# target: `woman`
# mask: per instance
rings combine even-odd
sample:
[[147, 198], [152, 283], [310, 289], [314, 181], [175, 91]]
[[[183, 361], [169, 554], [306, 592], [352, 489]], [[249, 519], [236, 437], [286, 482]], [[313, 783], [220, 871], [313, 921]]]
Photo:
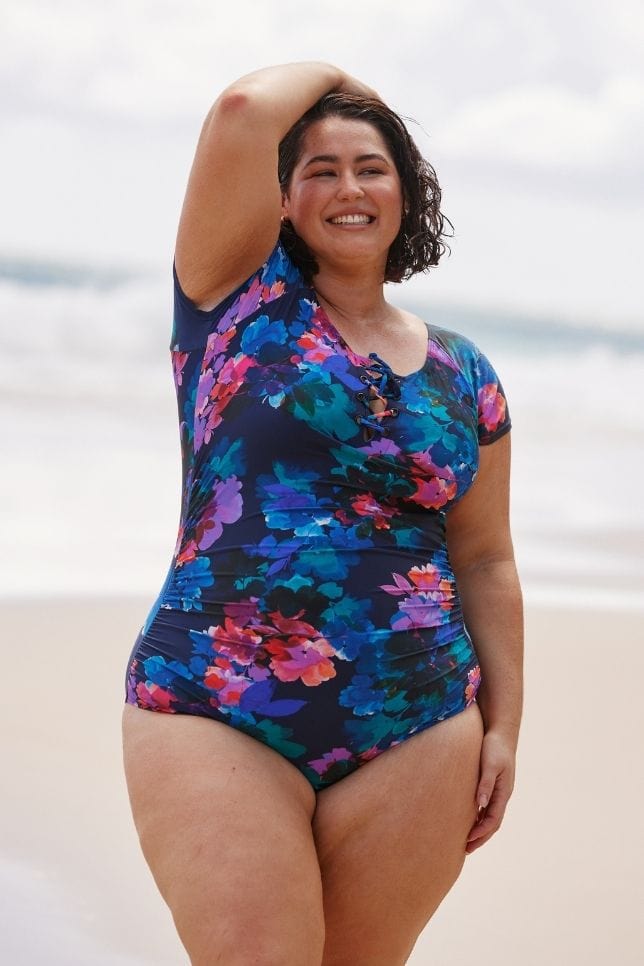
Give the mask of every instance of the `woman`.
[[522, 605], [508, 522], [510, 422], [503, 390], [489, 362], [471, 341], [387, 303], [382, 285], [428, 269], [443, 253], [440, 188], [400, 120], [373, 91], [332, 65], [312, 62], [266, 68], [236, 80], [214, 103], [202, 128], [179, 225], [174, 264], [175, 312], [171, 346], [179, 405], [184, 487], [178, 540], [165, 583], [136, 641], [128, 668], [123, 726], [125, 766], [133, 813], [142, 849], [193, 964], [401, 965], [471, 853], [497, 831], [511, 792], [521, 709]]

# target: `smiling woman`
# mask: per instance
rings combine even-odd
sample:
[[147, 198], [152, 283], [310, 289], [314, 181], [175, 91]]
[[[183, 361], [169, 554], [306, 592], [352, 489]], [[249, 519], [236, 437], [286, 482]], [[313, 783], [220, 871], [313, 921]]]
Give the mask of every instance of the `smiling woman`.
[[508, 522], [510, 416], [502, 385], [489, 360], [469, 339], [402, 310], [385, 300], [384, 285], [436, 265], [445, 247], [438, 181], [397, 115], [370, 89], [328, 64], [307, 63], [268, 68], [240, 79], [218, 98], [203, 126], [179, 224], [174, 269], [175, 310], [170, 345], [180, 417], [183, 475], [181, 521], [166, 580], [134, 643], [126, 671], [123, 729], [125, 766], [132, 808], [144, 853], [193, 963], [399, 966], [473, 851], [497, 830], [512, 790], [521, 704], [521, 602]]
[[[403, 193], [400, 178], [386, 145], [378, 130], [366, 121], [331, 115], [313, 123], [303, 139], [302, 159], [295, 165], [283, 187], [283, 219], [291, 223], [293, 234], [300, 238], [316, 260], [318, 287], [323, 288], [320, 261], [331, 269], [337, 261], [341, 267], [347, 260], [356, 260], [358, 272], [363, 271], [364, 259], [370, 259], [384, 280], [389, 249], [400, 231], [403, 214]], [[331, 146], [338, 153], [328, 153]]]
[[[320, 99], [291, 129], [280, 144], [278, 173], [282, 191], [288, 196], [292, 191], [292, 179], [298, 167], [301, 176], [311, 166], [316, 177], [335, 179], [342, 176], [339, 167], [343, 159], [335, 153], [315, 153], [314, 142], [324, 141], [324, 127], [333, 124], [331, 134], [338, 132], [341, 140], [330, 139], [334, 147], [349, 138], [352, 123], [356, 146], [364, 138], [363, 148], [374, 145], [371, 153], [366, 151], [344, 161], [353, 161], [356, 178], [369, 188], [369, 182], [387, 178], [398, 182], [403, 198], [397, 232], [391, 241], [387, 255], [384, 282], [397, 282], [437, 264], [446, 247], [444, 240], [444, 223], [449, 221], [440, 210], [441, 192], [435, 170], [420, 153], [400, 118], [380, 100], [343, 92], [333, 92]], [[298, 232], [292, 231], [288, 219], [282, 229], [282, 239], [287, 249], [307, 277], [311, 278], [319, 270], [312, 253]], [[305, 159], [304, 138], [310, 155]]]

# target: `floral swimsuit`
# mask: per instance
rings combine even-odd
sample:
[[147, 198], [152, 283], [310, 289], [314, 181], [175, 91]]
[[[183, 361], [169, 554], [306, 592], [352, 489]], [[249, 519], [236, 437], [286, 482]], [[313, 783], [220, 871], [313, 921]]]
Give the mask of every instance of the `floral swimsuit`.
[[292, 762], [317, 790], [339, 780], [384, 751], [467, 707], [476, 697], [481, 670], [466, 626], [446, 545], [445, 514], [470, 488], [478, 470], [479, 446], [491, 443], [511, 429], [503, 388], [489, 361], [467, 337], [429, 324], [426, 360], [419, 371], [400, 377], [373, 352], [367, 359], [351, 351], [319, 304], [314, 293], [279, 241], [263, 266], [213, 310], [199, 311], [183, 292], [173, 267], [175, 307], [171, 349], [180, 425], [183, 489], [178, 537], [165, 582], [135, 642], [126, 672], [126, 702], [148, 710], [208, 716], [262, 741]]

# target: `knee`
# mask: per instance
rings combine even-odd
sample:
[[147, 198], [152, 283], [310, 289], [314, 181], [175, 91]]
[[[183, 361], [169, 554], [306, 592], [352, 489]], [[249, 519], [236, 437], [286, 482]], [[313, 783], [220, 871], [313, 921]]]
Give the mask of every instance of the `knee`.
[[222, 958], [222, 963], [230, 963], [236, 966], [321, 966], [324, 950], [324, 934], [311, 932], [296, 939], [286, 936], [274, 937], [269, 941], [252, 943], [242, 954], [238, 953], [235, 959]]
[[235, 935], [224, 934], [196, 937], [182, 937], [192, 966], [321, 966], [324, 950], [325, 936], [324, 925], [311, 921], [305, 925], [300, 923], [295, 933], [289, 933], [289, 925], [283, 922], [281, 930], [278, 923], [274, 922], [271, 929], [258, 929], [256, 924], [247, 920]]

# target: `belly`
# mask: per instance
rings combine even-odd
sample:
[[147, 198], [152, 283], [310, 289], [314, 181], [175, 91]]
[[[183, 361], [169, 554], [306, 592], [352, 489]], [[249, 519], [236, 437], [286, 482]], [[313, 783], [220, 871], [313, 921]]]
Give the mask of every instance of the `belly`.
[[405, 525], [399, 521], [396, 530], [374, 526], [372, 517], [361, 526], [350, 526], [343, 519], [337, 527], [328, 526], [318, 513], [304, 518], [301, 527], [295, 526], [290, 512], [288, 530], [263, 531], [257, 543], [243, 540], [255, 530], [252, 519], [244, 519], [222, 534], [206, 552], [184, 544], [173, 561], [159, 604], [170, 609], [205, 612], [225, 622], [226, 615], [266, 623], [270, 614], [284, 620], [296, 617], [313, 625], [318, 633], [335, 638], [354, 632], [385, 633], [436, 628], [462, 622], [460, 602], [447, 551], [443, 515], [410, 513]]

